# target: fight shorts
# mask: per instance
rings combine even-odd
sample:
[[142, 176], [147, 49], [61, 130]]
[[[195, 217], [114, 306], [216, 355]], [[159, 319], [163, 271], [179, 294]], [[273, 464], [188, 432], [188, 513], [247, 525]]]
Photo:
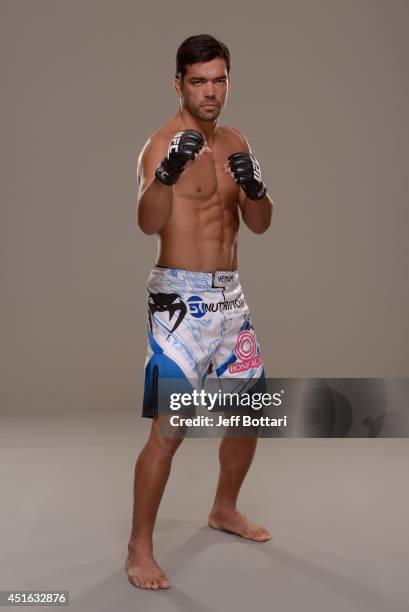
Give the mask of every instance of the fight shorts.
[[237, 271], [222, 271], [213, 273], [199, 272], [156, 266], [149, 275], [147, 288], [148, 310], [147, 330], [148, 344], [145, 366], [144, 395], [142, 416], [152, 418], [158, 411], [158, 385], [164, 379], [185, 379], [203, 382], [209, 377], [236, 379], [242, 385], [264, 380], [263, 359], [240, 283]]

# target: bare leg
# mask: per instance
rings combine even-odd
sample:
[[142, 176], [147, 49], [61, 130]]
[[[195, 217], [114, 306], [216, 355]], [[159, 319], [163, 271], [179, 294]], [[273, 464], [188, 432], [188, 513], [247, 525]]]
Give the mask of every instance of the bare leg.
[[135, 468], [133, 517], [131, 534], [128, 545], [129, 552], [125, 565], [130, 582], [136, 586], [150, 589], [167, 588], [171, 585], [167, 577], [154, 560], [152, 534], [159, 506], [170, 472], [173, 455], [184, 438], [165, 438], [160, 434], [158, 421], [156, 417], [153, 421], [149, 438], [137, 460]]
[[263, 542], [272, 539], [269, 531], [248, 519], [236, 509], [237, 498], [242, 484], [253, 459], [257, 443], [257, 437], [249, 437], [247, 438], [222, 438], [219, 449], [220, 471], [218, 485], [213, 506], [208, 519], [208, 525], [213, 528], [228, 531], [249, 539]]

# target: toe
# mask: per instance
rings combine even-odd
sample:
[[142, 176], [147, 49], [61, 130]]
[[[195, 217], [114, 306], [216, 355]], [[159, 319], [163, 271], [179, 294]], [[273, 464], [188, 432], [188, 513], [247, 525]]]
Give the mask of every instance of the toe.
[[157, 589], [159, 588], [159, 583], [157, 579], [153, 579], [152, 582], [152, 589], [156, 590]]
[[170, 581], [166, 578], [161, 578], [159, 582], [159, 587], [165, 589], [170, 587]]
[[141, 586], [140, 581], [138, 578], [130, 573], [128, 574], [128, 578], [132, 585], [139, 587]]

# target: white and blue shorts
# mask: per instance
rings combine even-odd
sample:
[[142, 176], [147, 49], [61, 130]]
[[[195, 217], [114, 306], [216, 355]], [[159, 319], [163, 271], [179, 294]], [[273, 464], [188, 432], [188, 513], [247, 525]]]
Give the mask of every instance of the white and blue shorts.
[[203, 384], [207, 377], [235, 379], [246, 384], [264, 379], [264, 367], [259, 345], [239, 280], [238, 272], [224, 271], [212, 273], [190, 271], [156, 266], [149, 275], [147, 288], [148, 294], [148, 318], [147, 325], [148, 345], [145, 366], [144, 395], [142, 416], [153, 418], [158, 411], [158, 385], [162, 379], [184, 379], [199, 381]]

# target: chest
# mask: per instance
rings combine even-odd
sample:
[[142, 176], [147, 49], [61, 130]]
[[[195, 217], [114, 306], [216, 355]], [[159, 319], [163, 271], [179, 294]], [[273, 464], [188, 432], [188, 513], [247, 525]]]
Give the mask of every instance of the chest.
[[213, 145], [211, 153], [206, 153], [189, 165], [184, 171], [176, 184], [176, 193], [178, 197], [193, 199], [207, 200], [216, 195], [224, 200], [231, 201], [236, 201], [238, 192], [238, 187], [230, 175], [225, 173], [224, 166], [227, 162], [228, 156], [233, 152], [231, 147], [224, 145]]

